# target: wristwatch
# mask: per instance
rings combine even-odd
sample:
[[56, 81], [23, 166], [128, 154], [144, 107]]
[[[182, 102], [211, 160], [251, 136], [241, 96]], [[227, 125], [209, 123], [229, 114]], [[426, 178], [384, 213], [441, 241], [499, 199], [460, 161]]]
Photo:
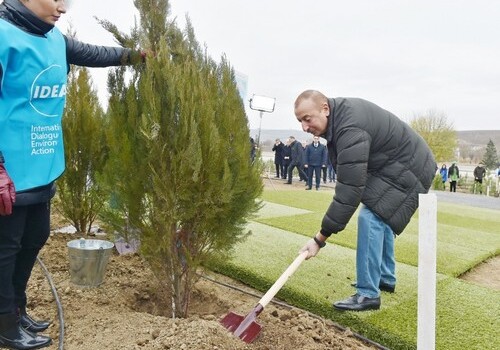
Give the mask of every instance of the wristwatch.
[[313, 238], [317, 245], [321, 248], [325, 247], [326, 246], [326, 242], [324, 241], [319, 240], [315, 235]]

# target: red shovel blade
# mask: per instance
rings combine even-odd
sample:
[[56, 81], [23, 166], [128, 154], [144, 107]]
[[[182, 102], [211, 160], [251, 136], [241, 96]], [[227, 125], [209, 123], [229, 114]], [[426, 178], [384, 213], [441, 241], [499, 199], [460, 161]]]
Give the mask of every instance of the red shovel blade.
[[231, 312], [224, 317], [221, 322], [228, 330], [241, 339], [246, 343], [250, 343], [254, 341], [260, 333], [261, 327], [255, 320], [258, 314], [262, 311], [263, 307], [259, 304], [245, 317]]
[[300, 255], [296, 257], [292, 264], [288, 267], [273, 285], [260, 300], [259, 302], [249, 314], [245, 317], [232, 313], [230, 313], [223, 318], [221, 322], [224, 326], [245, 342], [250, 343], [257, 337], [261, 329], [261, 326], [255, 322], [256, 317], [262, 312], [264, 308], [271, 300], [288, 279], [305, 259], [309, 255], [308, 251], [304, 251]]

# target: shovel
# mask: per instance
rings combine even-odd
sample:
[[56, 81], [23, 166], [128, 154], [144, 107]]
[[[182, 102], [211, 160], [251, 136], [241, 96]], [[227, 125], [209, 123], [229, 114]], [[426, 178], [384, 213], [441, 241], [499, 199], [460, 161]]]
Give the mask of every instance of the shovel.
[[297, 257], [259, 301], [252, 311], [244, 317], [240, 315], [230, 312], [220, 322], [232, 333], [247, 343], [252, 343], [259, 334], [262, 326], [255, 321], [258, 315], [262, 312], [264, 308], [273, 298], [286, 282], [290, 276], [294, 273], [307, 256], [308, 252], [306, 251], [297, 256]]

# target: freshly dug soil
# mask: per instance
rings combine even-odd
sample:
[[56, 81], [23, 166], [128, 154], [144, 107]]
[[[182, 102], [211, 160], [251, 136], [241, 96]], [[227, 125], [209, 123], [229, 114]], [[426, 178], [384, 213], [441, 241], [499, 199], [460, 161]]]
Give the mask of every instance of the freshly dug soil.
[[[261, 294], [223, 276], [213, 274], [199, 280], [193, 293], [189, 317], [182, 319], [172, 319], [168, 300], [163, 300], [164, 293], [144, 261], [136, 254], [120, 255], [114, 250], [108, 264], [103, 283], [98, 287], [79, 287], [70, 282], [69, 262], [66, 244], [79, 236], [54, 232], [40, 254], [43, 264], [49, 272], [57, 291], [64, 315], [64, 349], [71, 350], [106, 349], [186, 349], [205, 350], [226, 349], [230, 350], [247, 349], [288, 349], [314, 350], [329, 349], [374, 349], [378, 347], [363, 342], [347, 329], [340, 329], [330, 321], [315, 317], [302, 310], [274, 304], [269, 304], [258, 318], [262, 328], [260, 335], [253, 344], [246, 344], [223, 327], [219, 320], [230, 311], [244, 315], [254, 308]], [[33, 272], [28, 291], [30, 313], [38, 319], [50, 319], [53, 323], [44, 334], [50, 335], [55, 341], [48, 349], [58, 349], [61, 334], [56, 302], [41, 265], [37, 265]], [[227, 286], [236, 286], [240, 291]], [[107, 239], [103, 236], [97, 239]]]

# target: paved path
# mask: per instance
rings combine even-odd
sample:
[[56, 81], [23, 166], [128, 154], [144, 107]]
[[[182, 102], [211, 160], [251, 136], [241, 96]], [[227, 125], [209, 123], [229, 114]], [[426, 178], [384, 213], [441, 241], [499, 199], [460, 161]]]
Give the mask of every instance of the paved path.
[[[474, 207], [487, 208], [496, 210], [500, 210], [500, 198], [491, 196], [479, 195], [459, 192], [439, 191], [432, 190], [428, 193], [432, 193], [436, 194], [438, 201], [446, 202], [463, 205], [469, 205]], [[273, 178], [274, 173], [271, 173], [267, 179], [267, 174], [264, 178], [264, 185], [272, 185], [275, 190], [285, 188], [285, 185], [281, 186], [285, 181], [285, 180]], [[299, 182], [298, 178], [294, 178], [292, 187], [286, 187], [286, 190], [299, 188], [301, 191], [304, 187], [304, 182]], [[323, 190], [333, 190], [335, 187], [335, 183], [323, 183], [322, 181], [320, 189]]]
[[433, 190], [429, 192], [436, 194], [438, 201], [448, 202], [457, 204], [468, 205], [475, 207], [489, 208], [490, 209], [500, 210], [500, 198], [494, 197], [490, 197], [483, 195], [477, 195], [464, 193], [444, 191], [435, 191]]

